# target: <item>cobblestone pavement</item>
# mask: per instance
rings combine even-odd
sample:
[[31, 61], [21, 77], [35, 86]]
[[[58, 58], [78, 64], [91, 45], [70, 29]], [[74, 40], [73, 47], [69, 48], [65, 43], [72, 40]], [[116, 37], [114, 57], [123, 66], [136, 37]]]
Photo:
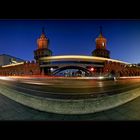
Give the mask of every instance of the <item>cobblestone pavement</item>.
[[89, 120], [96, 121], [108, 120], [112, 121], [119, 120], [140, 120], [140, 97], [132, 101], [118, 107], [105, 111], [91, 114], [79, 115], [66, 115], [56, 114], [38, 111], [20, 104], [0, 94], [0, 120], [23, 120], [36, 121], [40, 120], [53, 121], [64, 121], [62, 120], [71, 121], [85, 121]]

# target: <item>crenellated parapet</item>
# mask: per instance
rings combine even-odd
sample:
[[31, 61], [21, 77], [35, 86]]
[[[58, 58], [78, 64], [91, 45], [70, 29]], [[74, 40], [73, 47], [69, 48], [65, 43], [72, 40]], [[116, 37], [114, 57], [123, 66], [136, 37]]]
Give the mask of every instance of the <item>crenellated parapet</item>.
[[117, 62], [105, 61], [104, 65], [105, 63], [103, 70], [104, 74], [109, 74], [113, 72], [117, 75], [120, 76], [140, 76], [140, 67], [134, 66], [130, 64], [119, 63]]
[[25, 61], [25, 62], [14, 65], [13, 64], [9, 65], [6, 65], [2, 67], [0, 67], [0, 75], [9, 76], [21, 76], [25, 75], [23, 76], [28, 75], [38, 75], [40, 74], [40, 70], [39, 63], [38, 63], [34, 61]]

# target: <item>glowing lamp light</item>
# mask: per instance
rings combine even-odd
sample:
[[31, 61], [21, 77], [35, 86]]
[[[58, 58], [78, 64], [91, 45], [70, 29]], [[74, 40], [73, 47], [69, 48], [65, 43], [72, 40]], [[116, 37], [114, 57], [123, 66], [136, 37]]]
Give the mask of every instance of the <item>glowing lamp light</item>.
[[94, 70], [93, 66], [91, 69], [90, 67], [90, 71], [94, 71]]
[[51, 68], [49, 69], [52, 71], [55, 69]]
[[104, 77], [103, 76], [99, 76], [99, 79], [104, 79]]

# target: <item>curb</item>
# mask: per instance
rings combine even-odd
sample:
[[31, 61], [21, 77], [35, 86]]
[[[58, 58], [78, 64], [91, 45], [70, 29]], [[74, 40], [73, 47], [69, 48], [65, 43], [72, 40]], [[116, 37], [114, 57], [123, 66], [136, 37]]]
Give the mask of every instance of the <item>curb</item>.
[[46, 98], [30, 95], [25, 93], [19, 92], [15, 90], [8, 88], [4, 86], [0, 86], [0, 93], [5, 96], [15, 101], [24, 105], [32, 108], [37, 110], [54, 113], [63, 114], [85, 114], [98, 112], [113, 108], [128, 102], [140, 96], [140, 88], [137, 88], [129, 91], [114, 95], [110, 95], [102, 97], [85, 99], [70, 100], [66, 99], [60, 99]]

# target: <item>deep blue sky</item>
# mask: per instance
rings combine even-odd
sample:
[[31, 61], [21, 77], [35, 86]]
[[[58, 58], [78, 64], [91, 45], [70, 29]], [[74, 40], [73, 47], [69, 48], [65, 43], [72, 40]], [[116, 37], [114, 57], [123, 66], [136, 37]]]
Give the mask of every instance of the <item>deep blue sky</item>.
[[82, 20], [43, 20], [25, 20], [0, 20], [0, 54], [7, 54], [27, 60], [33, 60], [33, 52], [37, 47], [36, 40], [40, 37], [42, 28], [44, 25], [45, 29], [46, 35], [49, 38], [50, 42], [49, 48], [53, 51], [53, 55], [64, 55], [68, 54], [81, 55], [91, 55], [91, 53], [95, 48], [95, 40], [97, 36], [98, 38], [99, 32], [99, 27], [102, 26], [103, 28], [103, 34], [107, 39], [107, 49], [111, 51], [111, 58], [120, 60], [132, 63], [140, 63], [140, 20]]

